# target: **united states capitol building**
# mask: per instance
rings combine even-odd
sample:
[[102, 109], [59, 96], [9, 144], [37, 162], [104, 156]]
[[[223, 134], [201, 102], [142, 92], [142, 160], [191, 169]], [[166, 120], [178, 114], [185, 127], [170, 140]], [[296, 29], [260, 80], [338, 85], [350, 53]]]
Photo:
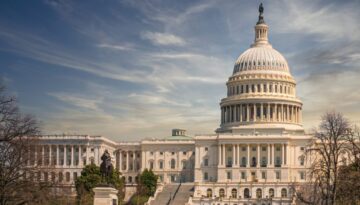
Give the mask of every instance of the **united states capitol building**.
[[220, 125], [214, 134], [187, 136], [185, 130], [173, 128], [171, 136], [160, 139], [145, 139], [138, 142], [116, 142], [101, 136], [80, 136], [60, 135], [42, 136], [40, 151], [35, 157], [45, 155], [49, 156], [48, 160], [43, 161], [44, 165], [54, 165], [56, 172], [48, 174], [57, 174], [64, 184], [74, 187], [74, 181], [81, 173], [82, 168], [86, 165], [92, 163], [99, 165], [102, 153], [107, 150], [111, 153], [114, 166], [122, 173], [127, 185], [127, 191], [131, 192], [136, 180], [137, 175], [146, 168], [151, 169], [159, 176], [159, 184], [163, 187], [170, 184], [176, 184], [180, 182], [193, 186], [193, 192], [186, 200], [186, 204], [232, 205], [271, 204], [290, 204], [294, 201], [290, 186], [295, 182], [306, 182], [306, 171], [309, 163], [305, 156], [304, 152], [311, 136], [305, 134], [302, 124], [302, 102], [296, 95], [296, 82], [290, 72], [290, 68], [285, 58], [268, 42], [269, 27], [264, 20], [262, 12], [260, 12], [259, 19], [255, 26], [255, 38], [249, 49], [243, 52], [236, 61], [231, 75], [226, 83], [227, 87], [226, 97], [220, 100], [221, 117], [219, 116]]

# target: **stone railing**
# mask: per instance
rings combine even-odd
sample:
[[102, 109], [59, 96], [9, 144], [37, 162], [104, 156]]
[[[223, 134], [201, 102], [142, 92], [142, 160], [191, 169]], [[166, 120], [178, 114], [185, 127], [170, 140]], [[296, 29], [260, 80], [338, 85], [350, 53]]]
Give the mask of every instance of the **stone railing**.
[[161, 192], [162, 192], [163, 188], [163, 185], [162, 184], [158, 184], [158, 186], [154, 194], [154, 196], [149, 197], [148, 201], [143, 205], [150, 205], [152, 201], [154, 201], [157, 195]]

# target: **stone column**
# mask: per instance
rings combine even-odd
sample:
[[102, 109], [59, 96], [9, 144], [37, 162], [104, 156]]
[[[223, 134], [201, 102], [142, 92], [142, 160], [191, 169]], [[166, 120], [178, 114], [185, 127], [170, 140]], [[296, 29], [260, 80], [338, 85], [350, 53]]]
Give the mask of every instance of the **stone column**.
[[49, 145], [49, 156], [48, 154], [49, 160], [48, 159], [49, 165], [52, 165], [52, 145]]
[[284, 165], [287, 165], [288, 155], [287, 146], [288, 148], [287, 144], [284, 144]]
[[267, 144], [267, 160], [266, 164], [267, 162], [267, 167], [271, 166], [270, 165], [270, 157], [271, 159], [270, 152], [270, 144]]
[[281, 116], [280, 121], [282, 121], [283, 123], [284, 119], [284, 104], [281, 104], [281, 111], [280, 112]]
[[129, 170], [129, 151], [127, 151], [126, 154], [126, 169], [125, 169], [127, 173]]
[[267, 117], [266, 115], [268, 123], [270, 120], [271, 113], [270, 115], [271, 108], [270, 110], [271, 106], [271, 104], [268, 103], [267, 106]]
[[224, 144], [222, 144], [223, 149], [222, 150], [222, 160], [223, 166], [226, 166], [226, 155], [225, 157], [226, 149], [226, 145]]
[[[137, 155], [135, 150], [134, 152], [133, 150], [133, 171], [136, 171], [136, 155]], [[154, 164], [155, 166], [155, 161]]]
[[243, 107], [241, 103], [239, 106], [239, 121], [242, 122], [242, 119], [243, 115], [242, 117], [243, 113]]
[[273, 167], [275, 163], [274, 164], [275, 160], [275, 144], [271, 144], [271, 161], [272, 167]]
[[285, 144], [282, 144], [281, 150], [282, 152], [282, 163], [281, 163], [283, 167], [285, 164]]
[[246, 108], [247, 114], [246, 119], [247, 117], [246, 121], [249, 122], [250, 120], [250, 108], [249, 104], [246, 104]]
[[218, 166], [221, 166], [222, 165], [221, 160], [222, 160], [221, 155], [221, 144], [218, 144], [218, 159], [217, 157], [218, 161]]
[[253, 109], [253, 120], [255, 123], [257, 114], [256, 111], [256, 103], [254, 103], [253, 106], [254, 106]]
[[225, 123], [223, 121], [223, 116], [224, 112], [223, 111], [223, 107], [221, 107], [221, 123]]
[[82, 146], [80, 146], [82, 145], [78, 146], [78, 166], [82, 166], [83, 165], [82, 154]]
[[274, 104], [274, 110], [273, 117], [273, 121], [277, 121], [278, 117], [277, 108], [277, 104]]
[[86, 164], [90, 164], [89, 153], [89, 149], [90, 149], [88, 145], [86, 145]]
[[250, 167], [250, 144], [247, 144], [247, 167]]
[[67, 163], [67, 158], [66, 160], [67, 156], [66, 158], [67, 149], [66, 145], [63, 146], [64, 150], [63, 148], [64, 152], [64, 166], [68, 165], [67, 164], [66, 161]]
[[236, 149], [235, 145], [232, 145], [232, 150], [233, 158], [232, 163], [232, 167], [235, 167], [235, 163], [236, 164], [235, 162], [236, 158], [235, 160], [236, 155], [235, 151], [236, 153], [235, 147]]
[[74, 147], [72, 144], [71, 149], [71, 157], [70, 166], [74, 166]]
[[[123, 154], [122, 150], [119, 150], [119, 170], [122, 171], [123, 170], [122, 159]], [[142, 164], [145, 165], [145, 164], [146, 163]]]
[[41, 165], [39, 166], [44, 166], [45, 164], [45, 146], [43, 145], [41, 145], [41, 157], [42, 161], [41, 159]]
[[56, 166], [59, 166], [59, 157], [60, 159], [59, 150], [59, 145], [56, 145]]
[[261, 161], [261, 160], [260, 157], [261, 159], [260, 154], [260, 148], [261, 150], [260, 144], [257, 144], [257, 167], [260, 167]]
[[289, 112], [290, 108], [289, 110], [289, 105], [286, 105], [286, 111], [287, 109], [286, 114], [286, 121], [290, 121], [289, 118]]
[[263, 121], [264, 119], [263, 107], [263, 103], [260, 104], [260, 110], [261, 108], [260, 113], [260, 121]]

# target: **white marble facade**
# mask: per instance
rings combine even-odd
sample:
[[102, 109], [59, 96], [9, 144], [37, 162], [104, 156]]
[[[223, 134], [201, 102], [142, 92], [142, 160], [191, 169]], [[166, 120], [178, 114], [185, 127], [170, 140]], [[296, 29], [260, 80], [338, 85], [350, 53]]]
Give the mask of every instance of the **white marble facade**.
[[128, 186], [135, 183], [137, 175], [146, 168], [151, 169], [159, 176], [159, 183], [194, 182], [194, 196], [189, 199], [189, 204], [233, 205], [266, 204], [291, 204], [293, 199], [290, 187], [293, 182], [304, 182], [306, 178], [306, 171], [309, 163], [304, 154], [311, 136], [305, 134], [302, 125], [302, 102], [296, 97], [296, 83], [290, 72], [289, 66], [285, 58], [271, 46], [268, 40], [268, 33], [269, 27], [260, 18], [255, 27], [255, 39], [250, 48], [240, 55], [235, 64], [233, 72], [227, 82], [227, 96], [220, 101], [221, 110], [220, 125], [215, 134], [203, 135], [197, 135], [193, 137], [186, 136], [185, 130], [174, 129], [171, 136], [160, 139], [145, 139], [138, 142], [115, 142], [101, 136], [43, 136], [40, 153], [36, 152], [35, 157], [47, 155], [57, 171], [57, 175], [61, 174], [65, 183], [72, 184], [75, 177], [80, 175], [81, 169], [87, 164], [92, 162], [99, 165], [101, 153], [106, 149], [111, 153], [115, 167], [121, 172]]

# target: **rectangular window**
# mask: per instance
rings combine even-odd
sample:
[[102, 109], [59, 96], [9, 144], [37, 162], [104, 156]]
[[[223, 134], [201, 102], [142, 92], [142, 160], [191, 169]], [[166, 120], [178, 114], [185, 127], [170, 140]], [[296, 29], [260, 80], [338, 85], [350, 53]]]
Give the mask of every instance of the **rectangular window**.
[[185, 151], [184, 150], [183, 155], [186, 155], [187, 152]]
[[245, 172], [241, 172], [241, 179], [245, 179], [246, 177], [246, 173]]
[[150, 152], [150, 155], [153, 155], [153, 152]]
[[204, 159], [204, 166], [208, 166], [208, 159]]
[[268, 149], [266, 147], [262, 147], [262, 151], [266, 151]]
[[304, 172], [300, 172], [300, 178], [301, 180], [305, 180], [305, 173]]
[[163, 152], [160, 152], [160, 155], [163, 155]]
[[252, 147], [252, 151], [256, 151], [256, 147]]
[[205, 147], [205, 151], [208, 151], [208, 147]]
[[206, 171], [204, 174], [204, 180], [208, 180], [208, 173]]
[[227, 179], [231, 180], [232, 178], [232, 176], [231, 171], [228, 171], [227, 174]]
[[266, 179], [266, 172], [262, 172], [262, 179]]
[[172, 155], [175, 155], [175, 152], [172, 152]]
[[280, 145], [279, 147], [278, 145], [276, 148], [276, 151], [280, 151], [281, 149]]
[[301, 147], [300, 150], [303, 151], [306, 149], [303, 147]]
[[159, 166], [160, 169], [163, 169], [163, 161], [160, 161]]
[[276, 173], [276, 179], [280, 179], [281, 175], [280, 177], [280, 172], [278, 171], [274, 172]]
[[242, 147], [242, 151], [246, 151], [246, 147]]

